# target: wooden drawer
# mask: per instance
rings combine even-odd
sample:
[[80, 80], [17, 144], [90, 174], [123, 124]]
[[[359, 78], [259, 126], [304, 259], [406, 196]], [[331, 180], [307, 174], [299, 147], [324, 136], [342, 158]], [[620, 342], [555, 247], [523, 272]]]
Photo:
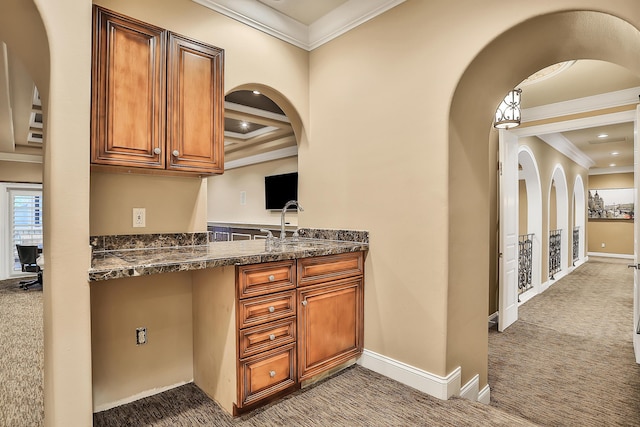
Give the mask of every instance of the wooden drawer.
[[295, 342], [296, 338], [296, 318], [292, 317], [283, 321], [270, 322], [265, 324], [245, 329], [239, 331], [239, 357], [240, 359], [287, 344]]
[[274, 294], [241, 300], [238, 303], [238, 329], [242, 329], [251, 326], [257, 325], [271, 321], [285, 318], [296, 314], [296, 296], [295, 291], [287, 291]]
[[238, 407], [246, 406], [279, 392], [296, 384], [296, 367], [295, 344], [290, 344], [283, 347], [242, 360], [239, 364]]
[[286, 261], [240, 266], [237, 269], [238, 299], [263, 295], [269, 293], [284, 291], [290, 289], [294, 289], [296, 285], [295, 270], [295, 260], [290, 260]]
[[357, 275], [362, 275], [364, 270], [363, 263], [363, 252], [347, 253], [317, 257], [299, 259], [297, 268], [298, 282], [298, 286], [306, 286], [317, 283], [349, 277]]

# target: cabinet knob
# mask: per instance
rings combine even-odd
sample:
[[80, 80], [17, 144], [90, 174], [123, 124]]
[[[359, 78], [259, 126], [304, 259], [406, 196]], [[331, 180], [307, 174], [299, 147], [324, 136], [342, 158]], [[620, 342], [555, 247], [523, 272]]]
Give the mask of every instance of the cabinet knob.
[[302, 305], [305, 306], [306, 306], [308, 302], [307, 301], [306, 299], [302, 301]]
[[157, 148], [153, 148], [155, 149], [153, 150], [154, 154], [158, 155], [161, 154], [161, 149], [159, 147], [155, 147]]
[[275, 309], [274, 306], [269, 306], [268, 309], [269, 312], [272, 313], [276, 310]]
[[275, 276], [273, 275], [269, 275], [268, 279], [271, 283], [272, 282], [275, 280]]
[[172, 155], [176, 157], [180, 156], [179, 155], [179, 151], [177, 150], [173, 150]]
[[270, 334], [269, 336], [269, 340], [271, 341], [275, 340], [275, 336], [274, 334]]
[[275, 371], [271, 370], [269, 373], [269, 375], [271, 378], [275, 377], [276, 373]]

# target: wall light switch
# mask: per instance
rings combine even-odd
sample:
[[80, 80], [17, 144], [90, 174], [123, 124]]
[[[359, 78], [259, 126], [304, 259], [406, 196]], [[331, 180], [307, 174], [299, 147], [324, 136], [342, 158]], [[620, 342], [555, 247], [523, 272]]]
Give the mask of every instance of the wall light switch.
[[240, 203], [241, 205], [245, 205], [246, 203], [246, 191], [241, 191], [240, 194]]
[[144, 208], [133, 208], [133, 227], [145, 227], [146, 225], [146, 209]]

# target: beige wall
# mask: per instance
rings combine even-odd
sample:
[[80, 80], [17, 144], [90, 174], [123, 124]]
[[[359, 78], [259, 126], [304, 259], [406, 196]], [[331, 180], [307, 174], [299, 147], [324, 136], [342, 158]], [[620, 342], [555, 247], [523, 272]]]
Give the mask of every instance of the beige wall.
[[519, 196], [518, 200], [519, 206], [519, 234], [521, 235], [529, 233], [528, 228], [528, 206], [526, 184], [525, 180], [521, 179], [519, 182]]
[[[228, 170], [222, 175], [208, 178], [207, 213], [207, 221], [214, 222], [252, 224], [263, 224], [280, 225], [280, 212], [273, 212], [265, 209], [265, 199], [264, 180], [265, 176], [296, 172], [298, 168], [297, 157], [291, 157]], [[297, 225], [297, 213], [288, 213], [286, 219], [293, 225]], [[245, 205], [241, 205], [240, 198], [241, 191], [246, 193]], [[299, 201], [304, 208], [304, 200]]]
[[[463, 384], [479, 373], [481, 389], [487, 384], [487, 289], [495, 252], [491, 249], [490, 228], [496, 221], [490, 197], [495, 161], [491, 118], [501, 97], [524, 78], [547, 65], [563, 60], [582, 58], [609, 60], [640, 74], [637, 1], [544, 0], [519, 4], [517, 8], [503, 8], [499, 0], [459, 0], [454, 6], [447, 0], [409, 0], [309, 54], [186, 0], [100, 1], [101, 5], [226, 48], [226, 91], [255, 81], [280, 91], [295, 107], [305, 127], [299, 139], [300, 200], [307, 204], [298, 221], [305, 226], [369, 229], [372, 247], [366, 262], [365, 348], [437, 375], [446, 375], [460, 365]], [[44, 195], [49, 201], [45, 218], [46, 271], [45, 276], [45, 414], [47, 426], [85, 426], [91, 424], [91, 374], [90, 301], [86, 273], [89, 260], [88, 239], [90, 227], [102, 227], [89, 207], [89, 200], [103, 195], [89, 192], [90, 2], [78, 0], [34, 0], [44, 18], [41, 24], [32, 2], [5, 0], [0, 18], [0, 35], [9, 41], [12, 51], [23, 48], [24, 62], [45, 97], [45, 135]], [[554, 11], [579, 9], [605, 12], [544, 16]], [[420, 123], [426, 133], [400, 123]], [[495, 67], [507, 57], [511, 58], [510, 67]]]
[[[632, 220], [617, 220], [613, 221], [603, 220], [588, 220], [587, 227], [588, 252], [629, 255], [634, 255], [634, 224]], [[589, 180], [588, 189], [634, 188], [634, 173], [617, 173], [619, 174], [595, 175], [590, 175]], [[606, 247], [601, 247], [603, 243]]]
[[0, 161], [0, 182], [38, 183], [42, 183], [43, 167], [42, 163], [30, 163], [20, 162]]
[[[207, 200], [207, 179], [183, 177], [167, 177], [148, 175], [132, 175], [112, 173], [91, 173], [91, 199], [90, 204], [91, 220], [90, 235], [133, 234], [191, 232], [199, 232], [206, 231]], [[133, 228], [133, 208], [145, 208], [146, 228]]]
[[[95, 410], [109, 409], [114, 403], [160, 387], [186, 383], [193, 380], [193, 355], [192, 296], [191, 273], [180, 272], [91, 283], [93, 403]], [[147, 344], [136, 345], [136, 332], [137, 327], [145, 327], [147, 331]]]

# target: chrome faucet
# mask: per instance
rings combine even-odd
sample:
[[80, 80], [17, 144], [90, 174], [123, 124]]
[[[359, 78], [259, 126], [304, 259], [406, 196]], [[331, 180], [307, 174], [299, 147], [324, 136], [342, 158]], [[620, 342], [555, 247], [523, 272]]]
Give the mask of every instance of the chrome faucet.
[[295, 205], [299, 211], [304, 211], [304, 210], [300, 204], [295, 200], [291, 200], [286, 203], [282, 210], [281, 215], [281, 229], [280, 240], [282, 241], [284, 240], [286, 236], [285, 231], [285, 218], [286, 210], [291, 206]]

